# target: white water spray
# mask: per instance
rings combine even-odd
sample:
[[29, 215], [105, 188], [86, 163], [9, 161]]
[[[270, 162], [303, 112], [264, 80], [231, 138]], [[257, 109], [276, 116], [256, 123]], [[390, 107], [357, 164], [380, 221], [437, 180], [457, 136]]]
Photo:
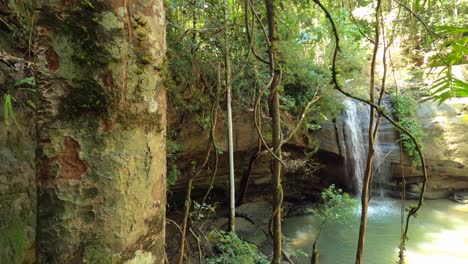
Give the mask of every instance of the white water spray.
[[[343, 126], [346, 166], [348, 170], [348, 177], [353, 179], [353, 186], [357, 195], [360, 195], [362, 189], [368, 150], [368, 133], [370, 116], [370, 107], [351, 99], [345, 99], [346, 110], [343, 115]], [[374, 146], [375, 153], [373, 165], [373, 186], [377, 188], [373, 192], [379, 196], [384, 195], [383, 187], [390, 177], [391, 171], [389, 157], [389, 152], [395, 149], [394, 144], [391, 140], [387, 140], [388, 136], [384, 134], [389, 132], [388, 124], [382, 119]]]
[[365, 173], [365, 166], [368, 148], [368, 142], [367, 138], [369, 118], [369, 108], [358, 103], [351, 99], [345, 99], [346, 110], [345, 110], [343, 119], [344, 127], [343, 126], [346, 150], [345, 153], [345, 164], [348, 169], [349, 177], [353, 179], [353, 184], [356, 194], [360, 194], [362, 189], [364, 173]]

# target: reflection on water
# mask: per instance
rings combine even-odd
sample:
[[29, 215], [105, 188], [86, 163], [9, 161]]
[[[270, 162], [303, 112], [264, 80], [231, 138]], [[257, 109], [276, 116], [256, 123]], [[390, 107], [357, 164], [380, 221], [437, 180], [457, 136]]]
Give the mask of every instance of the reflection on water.
[[[409, 264], [433, 264], [437, 263], [452, 264], [468, 264], [468, 205], [457, 204], [447, 200], [427, 200], [416, 218], [412, 218], [408, 236], [406, 256]], [[369, 210], [368, 225], [365, 248], [365, 263], [374, 264], [395, 264], [397, 259], [400, 230], [400, 205], [398, 200], [380, 200], [371, 202]], [[360, 211], [353, 222], [348, 225], [329, 223], [323, 229], [318, 245], [320, 256], [320, 264], [341, 264], [354, 263], [358, 234]], [[300, 249], [310, 254], [313, 241], [318, 230], [317, 225], [312, 216], [299, 216], [286, 219], [283, 224], [284, 235], [288, 238], [288, 244], [291, 249]], [[307, 258], [297, 259], [296, 263], [311, 263]]]

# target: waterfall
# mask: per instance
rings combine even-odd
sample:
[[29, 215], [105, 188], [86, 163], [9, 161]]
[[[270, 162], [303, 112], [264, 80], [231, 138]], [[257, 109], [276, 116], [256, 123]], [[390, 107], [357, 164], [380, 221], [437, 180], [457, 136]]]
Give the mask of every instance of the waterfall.
[[345, 164], [348, 173], [347, 177], [353, 179], [353, 187], [356, 193], [360, 194], [363, 184], [363, 180], [368, 149], [368, 136], [369, 108], [358, 103], [351, 99], [345, 98], [345, 104], [346, 108], [343, 115], [343, 129], [345, 148]]
[[[370, 107], [351, 99], [346, 98], [345, 103], [346, 108], [342, 116], [343, 128], [345, 163], [347, 170], [347, 175], [348, 179], [353, 179], [353, 188], [356, 194], [360, 195], [362, 189], [368, 150], [368, 131], [370, 116]], [[378, 131], [374, 146], [373, 176], [371, 189], [374, 195], [380, 196], [384, 196], [384, 190], [391, 176], [391, 159], [395, 157], [395, 153], [399, 153], [397, 144], [395, 142], [395, 131], [388, 121], [382, 119]], [[385, 99], [384, 105], [388, 103]]]
[[[397, 160], [399, 161], [399, 146], [397, 142], [398, 137], [396, 136], [394, 126], [390, 123], [386, 119], [382, 118], [379, 126], [377, 135], [375, 143], [375, 153], [373, 166], [374, 170], [373, 186], [372, 187], [375, 195], [382, 197], [384, 196], [384, 191], [388, 189], [389, 181], [391, 177], [391, 160], [398, 156]], [[383, 99], [382, 105], [388, 109], [390, 109], [390, 101]]]

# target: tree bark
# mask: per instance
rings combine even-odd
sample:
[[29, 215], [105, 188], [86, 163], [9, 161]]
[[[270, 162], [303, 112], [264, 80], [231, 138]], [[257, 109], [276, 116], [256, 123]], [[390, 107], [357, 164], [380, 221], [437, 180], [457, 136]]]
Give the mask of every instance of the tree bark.
[[[265, 0], [268, 22], [269, 39], [270, 45], [268, 50], [270, 66], [270, 73], [273, 78], [273, 81], [271, 85], [271, 92], [269, 100], [270, 108], [270, 115], [272, 119], [272, 129], [273, 151], [280, 160], [282, 156], [281, 149], [281, 130], [279, 104], [279, 93], [280, 69], [278, 64], [278, 49], [277, 51], [278, 40], [276, 18], [276, 2], [273, 0]], [[274, 158], [272, 162], [272, 174], [273, 196], [273, 256], [272, 263], [281, 263], [282, 246], [281, 217], [282, 195], [281, 172], [281, 164], [278, 159]]]
[[38, 1], [36, 41], [35, 48], [39, 102], [37, 110], [37, 165], [38, 209], [36, 242], [37, 250], [37, 263], [164, 263], [166, 185], [166, 95], [159, 72], [165, 52], [165, 28], [163, 0], [109, 1], [94, 0], [84, 1]]
[[[379, 123], [375, 124], [375, 117], [376, 111], [371, 106], [370, 111], [369, 127], [368, 136], [368, 153], [361, 197], [361, 215], [358, 244], [356, 255], [356, 264], [360, 264], [363, 263], [365, 243], [365, 236], [368, 218], [368, 207], [370, 183], [372, 178], [372, 167], [374, 156], [374, 146], [375, 136], [374, 131], [377, 132]], [[373, 54], [372, 59], [370, 73], [369, 96], [371, 104], [375, 102], [375, 71], [377, 54], [379, 47], [380, 32], [379, 29], [380, 25], [379, 21], [379, 17], [381, 10], [381, 1], [377, 0], [376, 6], [375, 23], [375, 34]]]
[[228, 137], [229, 167], [230, 197], [230, 219], [229, 224], [230, 228], [230, 232], [235, 232], [235, 175], [233, 143], [233, 135], [232, 112], [231, 102], [232, 100], [231, 66], [229, 40], [227, 31], [228, 13], [228, 7], [227, 0], [224, 0], [224, 22], [226, 27], [225, 36], [225, 46], [224, 44], [225, 52], [225, 71], [226, 93], [227, 115], [227, 123], [228, 127], [227, 131]]

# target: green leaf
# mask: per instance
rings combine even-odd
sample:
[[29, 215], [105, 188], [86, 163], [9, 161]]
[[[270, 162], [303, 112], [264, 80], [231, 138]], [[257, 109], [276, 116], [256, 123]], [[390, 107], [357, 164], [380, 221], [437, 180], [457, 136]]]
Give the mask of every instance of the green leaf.
[[451, 35], [456, 34], [461, 34], [468, 33], [468, 28], [463, 27], [459, 27], [444, 25], [440, 26], [436, 26], [436, 33], [441, 34], [447, 34]]
[[31, 100], [30, 101], [29, 99], [25, 102], [34, 109], [36, 109], [36, 107], [35, 103]]
[[15, 87], [18, 86], [25, 84], [33, 86], [36, 84], [35, 79], [35, 77], [31, 76], [32, 77], [28, 77], [20, 80], [15, 83]]
[[5, 94], [4, 103], [4, 115], [5, 121], [4, 121], [7, 127], [9, 126], [9, 118], [11, 117], [12, 120], [17, 124], [12, 104], [13, 98], [11, 95], [12, 94]]
[[28, 91], [32, 93], [36, 93], [38, 92], [34, 89], [30, 88], [17, 88], [20, 90], [24, 90]]
[[11, 99], [11, 95], [7, 94], [5, 94], [4, 99], [3, 109], [4, 117], [4, 122], [7, 128], [8, 126], [9, 128], [9, 118], [8, 101], [12, 100]]

